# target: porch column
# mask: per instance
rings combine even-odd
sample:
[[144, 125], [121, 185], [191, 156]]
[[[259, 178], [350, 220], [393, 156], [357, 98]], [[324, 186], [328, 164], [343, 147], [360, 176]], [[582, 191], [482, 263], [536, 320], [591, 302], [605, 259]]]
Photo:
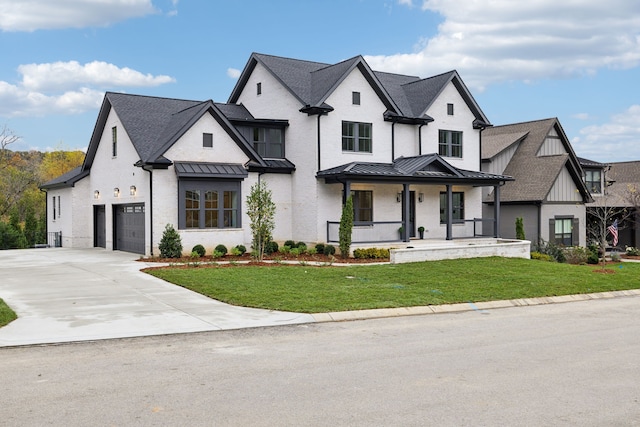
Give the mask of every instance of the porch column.
[[494, 188], [494, 237], [496, 238], [500, 237], [500, 231], [499, 233], [500, 227], [500, 185], [496, 185]]
[[342, 204], [344, 206], [348, 197], [350, 194], [350, 181], [347, 181], [343, 183], [343, 187]]
[[446, 240], [452, 240], [452, 233], [453, 215], [452, 192], [452, 185], [448, 184], [450, 185], [446, 185], [446, 191], [447, 209], [446, 216], [447, 214], [446, 231]]
[[410, 242], [410, 235], [408, 227], [409, 226], [410, 208], [410, 192], [409, 187], [411, 186], [407, 183], [403, 183], [402, 204], [402, 212], [403, 224], [402, 241], [406, 242]]

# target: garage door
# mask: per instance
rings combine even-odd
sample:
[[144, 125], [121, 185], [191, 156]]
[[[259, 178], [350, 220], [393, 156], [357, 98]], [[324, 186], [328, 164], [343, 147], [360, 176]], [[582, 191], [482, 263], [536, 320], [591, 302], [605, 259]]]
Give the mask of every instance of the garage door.
[[114, 205], [114, 249], [141, 254], [145, 254], [145, 209], [144, 204], [128, 204], [124, 205]]

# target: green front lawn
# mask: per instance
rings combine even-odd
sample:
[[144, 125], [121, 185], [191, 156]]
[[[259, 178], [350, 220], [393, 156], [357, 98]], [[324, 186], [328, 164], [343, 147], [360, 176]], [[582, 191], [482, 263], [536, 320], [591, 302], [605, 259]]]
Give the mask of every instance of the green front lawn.
[[1, 299], [0, 300], [0, 327], [4, 326], [8, 324], [17, 318], [17, 316], [13, 310]]
[[391, 265], [336, 267], [320, 267], [297, 265], [249, 266], [228, 266], [149, 269], [148, 273], [165, 280], [227, 303], [240, 306], [309, 313], [454, 303], [473, 301], [473, 302], [587, 293], [640, 288], [640, 262], [606, 266], [610, 274], [596, 272], [602, 266], [586, 265], [580, 266], [522, 259], [496, 258], [478, 258]]

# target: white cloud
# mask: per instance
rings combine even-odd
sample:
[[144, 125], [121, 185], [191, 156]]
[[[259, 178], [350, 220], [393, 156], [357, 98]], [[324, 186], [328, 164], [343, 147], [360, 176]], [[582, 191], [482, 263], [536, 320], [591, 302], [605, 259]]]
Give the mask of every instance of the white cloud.
[[[640, 62], [640, 3], [626, 0], [612, 0], [605, 2], [590, 0], [532, 0], [525, 2], [506, 0], [423, 0], [422, 9], [442, 15], [444, 21], [439, 25], [437, 35], [432, 38], [419, 41], [413, 52], [365, 57], [373, 69], [408, 74], [417, 74], [425, 77], [453, 69], [459, 70], [468, 86], [481, 90], [495, 82], [569, 78], [578, 75], [593, 74], [600, 68], [628, 68], [637, 66]], [[408, 0], [399, 0], [399, 4], [412, 5]]]
[[149, 74], [144, 74], [126, 67], [120, 68], [112, 64], [100, 61], [95, 61], [82, 65], [76, 61], [20, 65], [17, 70], [23, 75], [22, 83], [23, 87], [30, 90], [58, 90], [85, 85], [104, 87], [123, 86], [128, 87], [133, 86], [138, 87], [155, 86], [175, 82], [173, 78], [164, 75], [156, 76]]
[[10, 117], [17, 116], [41, 116], [51, 114], [75, 114], [100, 107], [106, 89], [129, 87], [139, 87], [156, 86], [176, 81], [172, 77], [163, 75], [155, 76], [127, 68], [121, 68], [109, 63], [96, 61], [82, 65], [75, 61], [22, 65], [17, 68], [22, 77], [22, 81], [16, 85], [0, 80], [0, 116]]
[[640, 105], [632, 105], [626, 111], [612, 116], [607, 124], [587, 126], [579, 131], [581, 136], [573, 139], [572, 143], [581, 156], [597, 160], [602, 162], [613, 161], [635, 160], [640, 159]]
[[574, 114], [570, 117], [580, 120], [590, 120], [591, 118], [590, 114], [588, 113], [577, 113], [575, 114]]
[[237, 69], [233, 68], [228, 68], [227, 71], [227, 76], [233, 79], [237, 79], [240, 77], [241, 73], [241, 71]]
[[4, 31], [32, 31], [45, 29], [80, 28], [95, 26], [105, 26], [128, 19], [157, 13], [150, 0], [18, 0], [0, 0], [0, 29]]

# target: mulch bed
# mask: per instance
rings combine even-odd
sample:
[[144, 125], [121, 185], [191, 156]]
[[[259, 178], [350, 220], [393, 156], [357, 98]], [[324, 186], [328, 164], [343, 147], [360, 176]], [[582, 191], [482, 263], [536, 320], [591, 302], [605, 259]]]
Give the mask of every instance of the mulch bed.
[[213, 265], [224, 266], [249, 265], [253, 266], [264, 265], [272, 266], [277, 265], [290, 265], [288, 264], [278, 264], [278, 261], [308, 263], [312, 262], [326, 265], [337, 264], [366, 264], [384, 262], [389, 262], [389, 258], [383, 259], [371, 259], [349, 258], [344, 259], [339, 256], [329, 256], [321, 254], [317, 254], [311, 255], [307, 254], [295, 255], [278, 253], [264, 256], [264, 260], [273, 262], [258, 262], [248, 254], [246, 253], [240, 256], [227, 255], [215, 258], [209, 255], [198, 258], [185, 257], [177, 258], [162, 258], [158, 257], [137, 259], [138, 261], [150, 263], [156, 262], [159, 263], [183, 264], [186, 266], [197, 264], [202, 265]]

